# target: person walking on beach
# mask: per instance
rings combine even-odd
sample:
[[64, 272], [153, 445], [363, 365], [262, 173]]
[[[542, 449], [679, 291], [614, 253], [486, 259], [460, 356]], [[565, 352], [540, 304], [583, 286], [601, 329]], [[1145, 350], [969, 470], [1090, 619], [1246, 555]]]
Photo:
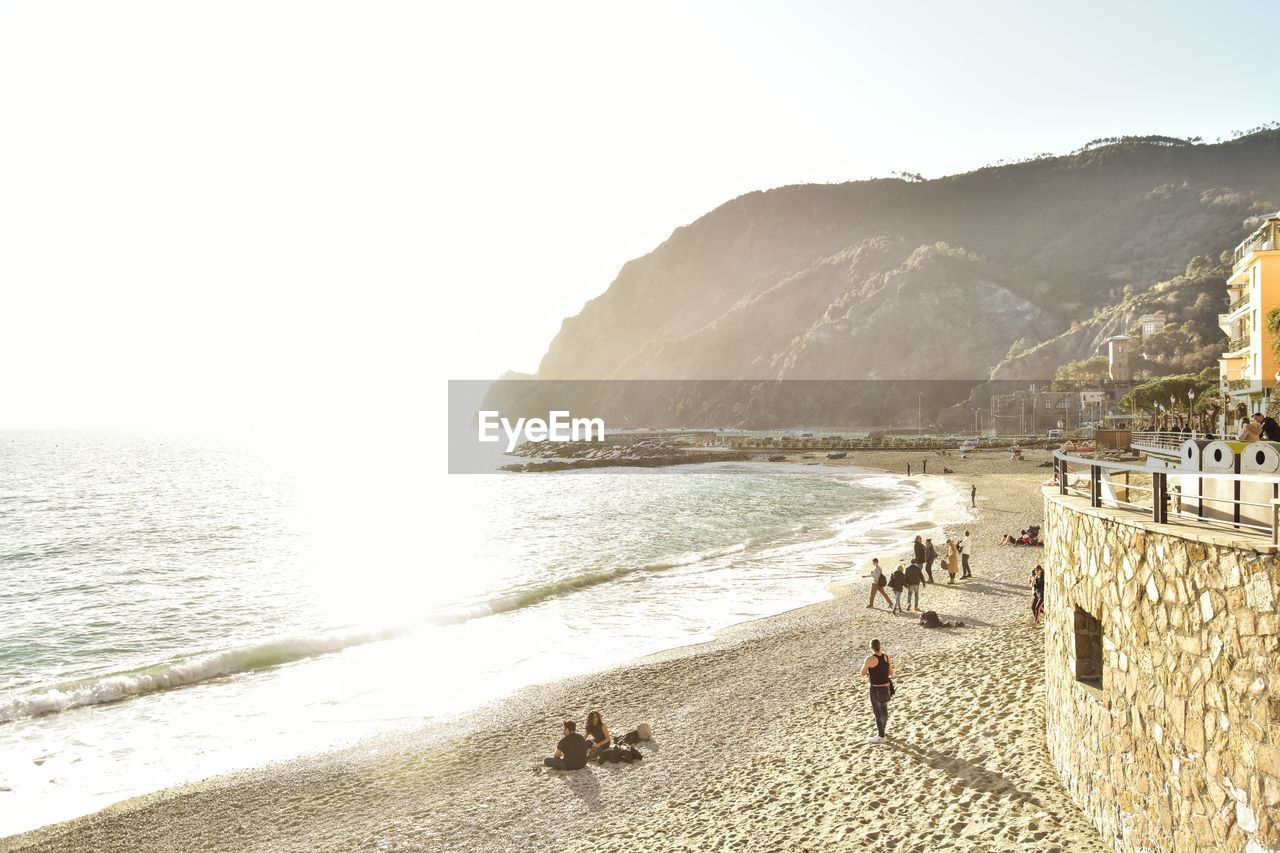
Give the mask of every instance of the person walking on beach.
[[976, 508], [976, 493], [977, 491], [976, 484], [971, 484], [971, 508]]
[[1038, 625], [1043, 614], [1044, 600], [1044, 571], [1042, 565], [1037, 565], [1033, 570], [1031, 576], [1033, 595], [1031, 607], [1032, 625]]
[[889, 588], [894, 592], [893, 614], [897, 614], [902, 612], [901, 603], [901, 598], [903, 589], [906, 583], [906, 578], [903, 565], [900, 563], [889, 578], [888, 583]]
[[910, 611], [914, 608], [918, 613], [920, 609], [919, 598], [920, 587], [923, 583], [924, 577], [922, 570], [918, 562], [913, 561], [907, 568], [905, 574], [905, 586], [907, 593], [907, 610]]
[[928, 583], [934, 584], [933, 569], [933, 565], [939, 556], [931, 538], [925, 539], [925, 547], [926, 551], [925, 556], [925, 571], [928, 576]]
[[559, 770], [577, 770], [586, 766], [589, 747], [587, 740], [581, 735], [576, 732], [576, 723], [572, 721], [564, 721], [562, 731], [562, 738], [558, 743], [553, 757], [544, 758], [543, 762], [544, 766]]
[[892, 602], [884, 588], [887, 582], [887, 577], [880, 565], [878, 558], [874, 558], [872, 562], [871, 583], [871, 589], [869, 599], [868, 608], [874, 609], [875, 603], [875, 597], [877, 592], [884, 597], [886, 604], [892, 606]]
[[959, 552], [956, 542], [949, 538], [946, 540], [947, 554], [947, 564], [946, 568], [949, 575], [948, 583], [953, 584], [960, 567]]
[[969, 560], [972, 552], [972, 538], [970, 533], [967, 529], [958, 545], [961, 558], [962, 568], [961, 578], [963, 579], [972, 577]]
[[880, 639], [873, 639], [870, 643], [871, 653], [864, 662], [861, 675], [868, 677], [870, 702], [877, 728], [877, 735], [869, 739], [873, 743], [883, 743], [886, 739], [885, 734], [889, 713], [888, 706], [891, 690], [891, 677], [894, 673], [893, 664], [887, 655], [882, 652]]

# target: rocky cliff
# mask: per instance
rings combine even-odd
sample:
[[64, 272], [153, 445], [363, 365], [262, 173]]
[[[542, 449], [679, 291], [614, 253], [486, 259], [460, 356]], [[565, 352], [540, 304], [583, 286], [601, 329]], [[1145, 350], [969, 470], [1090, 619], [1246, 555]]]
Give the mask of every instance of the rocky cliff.
[[[1280, 131], [1267, 131], [1218, 145], [1133, 139], [1071, 155], [991, 168], [930, 181], [875, 180], [833, 185], [794, 186], [747, 194], [678, 229], [650, 254], [626, 264], [613, 284], [562, 325], [535, 374], [539, 379], [965, 380], [974, 386], [992, 377], [1049, 379], [1061, 361], [1088, 357], [1105, 337], [1124, 328], [1173, 281], [1188, 311], [1201, 294], [1196, 323], [1222, 308], [1220, 257], [1246, 235], [1253, 219], [1280, 207]], [[1198, 354], [1173, 353], [1184, 362], [1211, 359], [1217, 343], [1200, 340]], [[1196, 276], [1187, 268], [1200, 255]]]

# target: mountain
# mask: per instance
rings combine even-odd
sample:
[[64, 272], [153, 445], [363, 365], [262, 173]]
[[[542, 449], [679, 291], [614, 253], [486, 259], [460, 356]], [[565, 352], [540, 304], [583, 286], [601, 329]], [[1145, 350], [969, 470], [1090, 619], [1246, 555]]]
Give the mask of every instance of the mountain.
[[[1060, 363], [1092, 356], [1102, 339], [1131, 326], [1139, 312], [1166, 306], [1175, 331], [1146, 365], [1154, 372], [1204, 369], [1216, 357], [1215, 314], [1224, 308], [1224, 254], [1245, 237], [1256, 219], [1280, 208], [1280, 131], [1269, 130], [1224, 143], [1202, 144], [1159, 137], [1125, 139], [1065, 156], [1048, 157], [932, 180], [883, 179], [830, 185], [801, 185], [745, 194], [680, 228], [649, 254], [627, 263], [609, 287], [563, 323], [534, 376], [539, 379], [954, 380], [973, 386], [993, 378], [1050, 380]], [[863, 411], [869, 421], [901, 416], [902, 399]]]

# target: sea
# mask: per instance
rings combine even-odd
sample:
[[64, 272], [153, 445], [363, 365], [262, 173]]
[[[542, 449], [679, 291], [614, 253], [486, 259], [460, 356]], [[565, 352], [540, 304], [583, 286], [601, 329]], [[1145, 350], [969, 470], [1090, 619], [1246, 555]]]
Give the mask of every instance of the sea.
[[832, 582], [867, 574], [870, 557], [903, 558], [915, 533], [963, 517], [962, 504], [943, 482], [825, 464], [821, 457], [796, 463], [738, 463], [546, 473], [406, 476], [381, 455], [348, 446], [309, 456], [237, 439], [93, 431], [0, 431], [0, 837], [92, 812], [131, 797], [232, 771], [342, 748], [370, 736], [444, 720], [523, 687], [619, 664], [662, 650], [707, 641], [727, 626], [826, 599]]

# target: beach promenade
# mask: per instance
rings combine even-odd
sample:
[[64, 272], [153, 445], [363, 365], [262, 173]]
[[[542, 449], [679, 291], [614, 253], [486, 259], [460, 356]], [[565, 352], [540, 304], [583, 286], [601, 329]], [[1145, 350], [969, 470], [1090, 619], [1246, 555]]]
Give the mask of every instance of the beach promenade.
[[[838, 586], [832, 600], [722, 631], [714, 642], [665, 652], [594, 675], [530, 688], [464, 716], [411, 735], [384, 737], [338, 753], [249, 771], [126, 802], [98, 814], [3, 842], [0, 849], [115, 850], [221, 849], [530, 850], [738, 849], [747, 850], [1103, 850], [1095, 832], [1062, 787], [1044, 745], [1044, 648], [1040, 629], [1029, 627], [1029, 571], [1044, 556], [1042, 549], [997, 545], [1001, 535], [1041, 521], [1044, 450], [1017, 464], [1000, 452], [930, 459], [930, 469], [955, 468], [955, 474], [926, 476], [956, 485], [950, 500], [967, 502], [970, 483], [979, 486], [971, 580], [925, 586], [921, 605], [967, 627], [929, 630], [918, 626], [916, 615], [866, 609], [868, 580]], [[588, 708], [600, 708], [616, 734], [645, 721], [654, 727], [655, 741], [641, 745], [645, 759], [632, 765], [594, 765], [570, 774], [532, 769], [553, 747], [563, 718], [583, 719]], [[867, 744], [874, 727], [859, 669], [871, 637], [880, 637], [899, 670], [887, 745]], [[836, 463], [903, 472], [909, 459], [917, 469], [922, 453], [860, 452]], [[910, 553], [910, 541], [880, 555], [889, 570]], [[938, 543], [960, 530], [920, 530]]]

